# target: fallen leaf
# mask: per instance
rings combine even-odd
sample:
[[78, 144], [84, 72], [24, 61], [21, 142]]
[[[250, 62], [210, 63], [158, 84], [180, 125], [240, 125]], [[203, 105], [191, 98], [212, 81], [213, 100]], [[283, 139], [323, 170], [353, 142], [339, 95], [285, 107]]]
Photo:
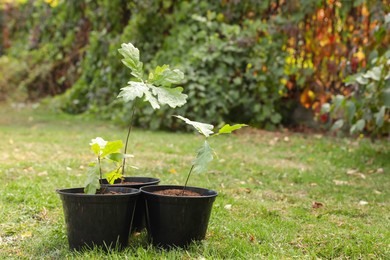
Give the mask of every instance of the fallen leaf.
[[320, 208], [324, 206], [324, 204], [323, 203], [314, 201], [312, 204], [312, 208]]
[[37, 174], [39, 176], [47, 176], [48, 174], [48, 172], [46, 171], [44, 171]]
[[310, 183], [310, 186], [315, 187], [319, 185], [316, 183]]
[[255, 237], [252, 235], [249, 236], [249, 241], [253, 243], [254, 241], [255, 243]]
[[363, 179], [366, 179], [366, 177], [363, 173], [359, 173], [358, 176]]
[[368, 202], [363, 200], [361, 200], [360, 202], [359, 200], [359, 205], [362, 205], [363, 206], [368, 204]]
[[382, 168], [378, 168], [376, 172], [379, 173], [384, 173], [384, 169]]
[[348, 169], [347, 172], [348, 175], [353, 175], [357, 173], [359, 171], [355, 169]]
[[178, 173], [177, 172], [174, 168], [171, 168], [169, 171], [169, 173], [174, 174]]
[[349, 182], [348, 181], [338, 180], [333, 180], [333, 181], [336, 186], [349, 185]]
[[273, 138], [273, 139], [269, 141], [269, 145], [272, 146], [273, 146], [280, 140], [278, 139], [280, 138], [277, 137]]
[[377, 190], [374, 190], [374, 193], [378, 195], [382, 194], [383, 193]]
[[25, 238], [32, 237], [32, 232], [30, 231], [28, 231], [22, 234], [21, 235], [22, 238]]
[[228, 204], [224, 206], [224, 209], [229, 210], [231, 210], [232, 206], [231, 204]]

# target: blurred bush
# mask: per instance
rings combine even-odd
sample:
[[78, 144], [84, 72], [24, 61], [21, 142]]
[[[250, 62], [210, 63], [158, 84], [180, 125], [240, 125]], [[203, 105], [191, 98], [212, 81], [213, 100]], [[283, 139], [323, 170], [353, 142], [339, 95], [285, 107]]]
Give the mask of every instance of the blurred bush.
[[[45, 96], [62, 94], [57, 100], [64, 111], [71, 113], [87, 112], [122, 123], [128, 121], [131, 104], [124, 105], [116, 99], [119, 89], [125, 86], [131, 76], [121, 63], [117, 50], [122, 42], [131, 42], [140, 49], [142, 60], [148, 68], [167, 63], [184, 71], [187, 81], [182, 85], [190, 98], [188, 104], [174, 111], [163, 109], [156, 112], [146, 105], [140, 107], [136, 117], [137, 124], [154, 128], [177, 128], [170, 115], [179, 113], [195, 120], [204, 120], [215, 124], [237, 121], [271, 129], [281, 124], [289, 126], [298, 125], [302, 119], [313, 121], [313, 115], [320, 113], [321, 105], [331, 100], [333, 96], [350, 94], [352, 86], [342, 81], [345, 77], [367, 70], [370, 53], [375, 49], [381, 56], [389, 46], [389, 28], [382, 26], [390, 9], [385, 0], [352, 1], [324, 0], [282, 0], [260, 1], [251, 0], [191, 1], [157, 0], [81, 0], [56, 1], [50, 0], [37, 0], [11, 4], [3, 4], [1, 8], [1, 26], [3, 31], [0, 52], [15, 60], [24, 60], [29, 73], [15, 72], [15, 83], [33, 99]], [[338, 120], [334, 117], [320, 117], [320, 121]]]

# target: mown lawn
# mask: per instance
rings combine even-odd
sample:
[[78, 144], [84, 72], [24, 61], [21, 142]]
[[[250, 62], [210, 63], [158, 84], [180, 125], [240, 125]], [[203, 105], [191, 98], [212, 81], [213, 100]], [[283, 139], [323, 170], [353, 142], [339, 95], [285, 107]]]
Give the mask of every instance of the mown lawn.
[[[89, 148], [90, 139], [100, 136], [107, 140], [124, 139], [127, 130], [106, 122], [100, 122], [81, 117], [74, 117], [55, 113], [43, 108], [13, 108], [3, 105], [0, 108], [0, 182], [0, 258], [53, 259], [75, 258], [82, 259], [154, 259], [158, 258], [177, 259], [290, 259], [294, 258], [353, 259], [390, 259], [390, 149], [388, 140], [372, 143], [368, 140], [331, 138], [320, 135], [304, 135], [285, 132], [273, 133], [248, 129], [230, 137], [222, 137], [211, 141], [219, 157], [211, 165], [208, 173], [192, 176], [189, 185], [205, 187], [217, 190], [219, 194], [214, 206], [205, 242], [191, 245], [188, 249], [161, 250], [148, 245], [145, 232], [132, 237], [128, 249], [122, 252], [105, 253], [98, 250], [75, 253], [68, 250], [62, 207], [59, 197], [54, 191], [58, 188], [83, 186], [87, 164], [94, 158]], [[130, 149], [135, 156], [131, 163], [140, 169], [128, 168], [132, 175], [159, 177], [162, 184], [183, 184], [191, 161], [201, 141], [200, 135], [180, 133], [155, 132], [135, 129]]]

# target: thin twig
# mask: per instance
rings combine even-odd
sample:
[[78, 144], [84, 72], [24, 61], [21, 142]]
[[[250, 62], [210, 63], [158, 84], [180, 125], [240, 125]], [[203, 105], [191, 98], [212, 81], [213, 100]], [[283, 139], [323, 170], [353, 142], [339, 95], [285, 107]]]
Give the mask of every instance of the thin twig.
[[103, 179], [102, 175], [101, 162], [100, 155], [98, 155], [99, 172], [100, 176], [99, 181], [100, 186], [100, 190], [101, 188], [100, 193], [103, 194], [105, 190], [105, 187], [103, 190], [102, 186], [103, 182], [102, 184], [102, 177]]
[[188, 174], [185, 184], [183, 188], [181, 196], [182, 195], [183, 197], [184, 193], [184, 192], [187, 186], [188, 181], [194, 167], [194, 166], [193, 164]]
[[[132, 131], [133, 121], [134, 116], [136, 108], [136, 101], [134, 101], [133, 109], [130, 121], [130, 123], [126, 139], [125, 147], [124, 152], [125, 156], [126, 155], [128, 146], [128, 143], [131, 131]], [[125, 169], [126, 159], [124, 156], [122, 166], [122, 177], [125, 173]]]

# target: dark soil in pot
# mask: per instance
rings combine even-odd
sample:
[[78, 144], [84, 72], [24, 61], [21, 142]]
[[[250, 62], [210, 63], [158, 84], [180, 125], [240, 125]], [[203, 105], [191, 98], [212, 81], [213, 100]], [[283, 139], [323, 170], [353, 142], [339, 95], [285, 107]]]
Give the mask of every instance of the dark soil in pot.
[[[154, 245], [166, 248], [177, 246], [178, 247], [184, 247], [188, 245], [193, 241], [203, 240], [205, 237], [212, 208], [213, 203], [217, 195], [217, 191], [194, 187], [186, 187], [186, 190], [191, 192], [191, 196], [166, 195], [165, 192], [172, 193], [169, 190], [176, 190], [173, 193], [182, 192], [183, 186], [167, 185], [162, 185], [158, 186], [152, 186], [142, 187], [141, 191], [146, 203], [147, 223], [148, 237]], [[192, 193], [199, 194], [194, 197]]]
[[[109, 185], [113, 187], [126, 187], [139, 189], [142, 187], [152, 185], [157, 185], [161, 180], [157, 178], [143, 177], [124, 177], [123, 181], [119, 179], [116, 180], [113, 185]], [[141, 193], [136, 206], [133, 222], [132, 228], [131, 232], [139, 232], [143, 230], [146, 226], [145, 203]], [[103, 178], [102, 183], [108, 185], [107, 180]]]
[[63, 189], [57, 190], [62, 201], [67, 231], [69, 245], [70, 249], [77, 250], [84, 248], [91, 248], [95, 246], [100, 246], [104, 249], [113, 249], [115, 248], [122, 249], [128, 245], [128, 240], [135, 207], [140, 193], [137, 189], [117, 187], [104, 187], [106, 194], [87, 195], [83, 193], [83, 188]]

